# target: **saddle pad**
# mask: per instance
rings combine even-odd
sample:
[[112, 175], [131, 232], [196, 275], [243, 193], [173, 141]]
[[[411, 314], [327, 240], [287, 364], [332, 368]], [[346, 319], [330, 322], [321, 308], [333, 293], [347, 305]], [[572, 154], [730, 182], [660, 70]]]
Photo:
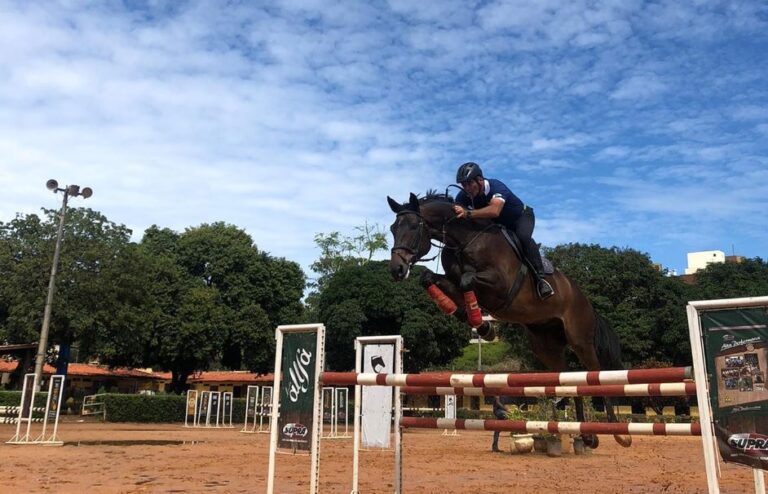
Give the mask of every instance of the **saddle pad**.
[[541, 256], [542, 260], [543, 267], [545, 274], [550, 275], [554, 273], [555, 269], [553, 263], [542, 254]]

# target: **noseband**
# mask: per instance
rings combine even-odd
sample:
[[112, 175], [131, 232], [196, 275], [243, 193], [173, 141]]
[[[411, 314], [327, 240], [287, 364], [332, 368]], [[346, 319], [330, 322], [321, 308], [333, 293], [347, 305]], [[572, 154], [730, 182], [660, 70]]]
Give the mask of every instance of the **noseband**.
[[[391, 253], [399, 256], [403, 262], [410, 266], [421, 260], [421, 256], [418, 251], [421, 241], [423, 228], [424, 230], [425, 220], [421, 214], [415, 211], [405, 210], [397, 213], [397, 217], [408, 214], [416, 215], [419, 219], [418, 230], [418, 234], [412, 246], [408, 245], [396, 245], [391, 248]], [[403, 251], [413, 256], [409, 262], [400, 252], [395, 251]]]

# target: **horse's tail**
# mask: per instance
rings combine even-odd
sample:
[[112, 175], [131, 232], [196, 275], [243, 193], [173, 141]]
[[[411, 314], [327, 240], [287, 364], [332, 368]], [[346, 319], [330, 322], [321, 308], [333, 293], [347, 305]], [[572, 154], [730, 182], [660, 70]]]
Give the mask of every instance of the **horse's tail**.
[[602, 370], [623, 370], [624, 366], [621, 359], [621, 348], [618, 336], [608, 321], [595, 312], [595, 327], [594, 336], [595, 346], [599, 362]]

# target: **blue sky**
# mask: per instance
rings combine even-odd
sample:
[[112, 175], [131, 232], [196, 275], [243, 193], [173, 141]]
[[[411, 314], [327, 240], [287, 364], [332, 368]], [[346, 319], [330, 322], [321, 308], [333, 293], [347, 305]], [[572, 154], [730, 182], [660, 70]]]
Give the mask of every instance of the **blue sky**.
[[765, 2], [671, 1], [375, 1], [286, 0], [265, 2], [1, 2], [0, 20], [0, 221], [60, 205], [60, 198], [44, 189], [47, 178], [94, 188], [94, 197], [82, 203], [133, 229], [136, 241], [152, 223], [177, 230], [207, 222], [225, 221], [246, 229], [260, 248], [308, 266], [318, 255], [313, 235], [337, 230], [348, 235], [365, 222], [387, 228], [393, 219], [385, 196], [398, 198], [451, 184], [458, 164], [470, 160], [480, 163], [488, 176], [501, 179], [537, 211], [536, 239], [548, 246], [577, 241], [646, 251], [654, 261], [682, 273], [689, 251], [721, 250], [751, 257], [768, 258], [768, 7]]

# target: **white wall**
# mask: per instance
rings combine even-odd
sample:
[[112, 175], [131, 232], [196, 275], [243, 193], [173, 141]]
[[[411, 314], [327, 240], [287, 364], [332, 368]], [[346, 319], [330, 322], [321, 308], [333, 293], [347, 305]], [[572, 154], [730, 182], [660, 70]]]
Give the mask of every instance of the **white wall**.
[[687, 260], [688, 266], [685, 271], [685, 274], [692, 274], [712, 263], [725, 263], [725, 255], [723, 251], [701, 251], [699, 252], [695, 252], [687, 253]]

